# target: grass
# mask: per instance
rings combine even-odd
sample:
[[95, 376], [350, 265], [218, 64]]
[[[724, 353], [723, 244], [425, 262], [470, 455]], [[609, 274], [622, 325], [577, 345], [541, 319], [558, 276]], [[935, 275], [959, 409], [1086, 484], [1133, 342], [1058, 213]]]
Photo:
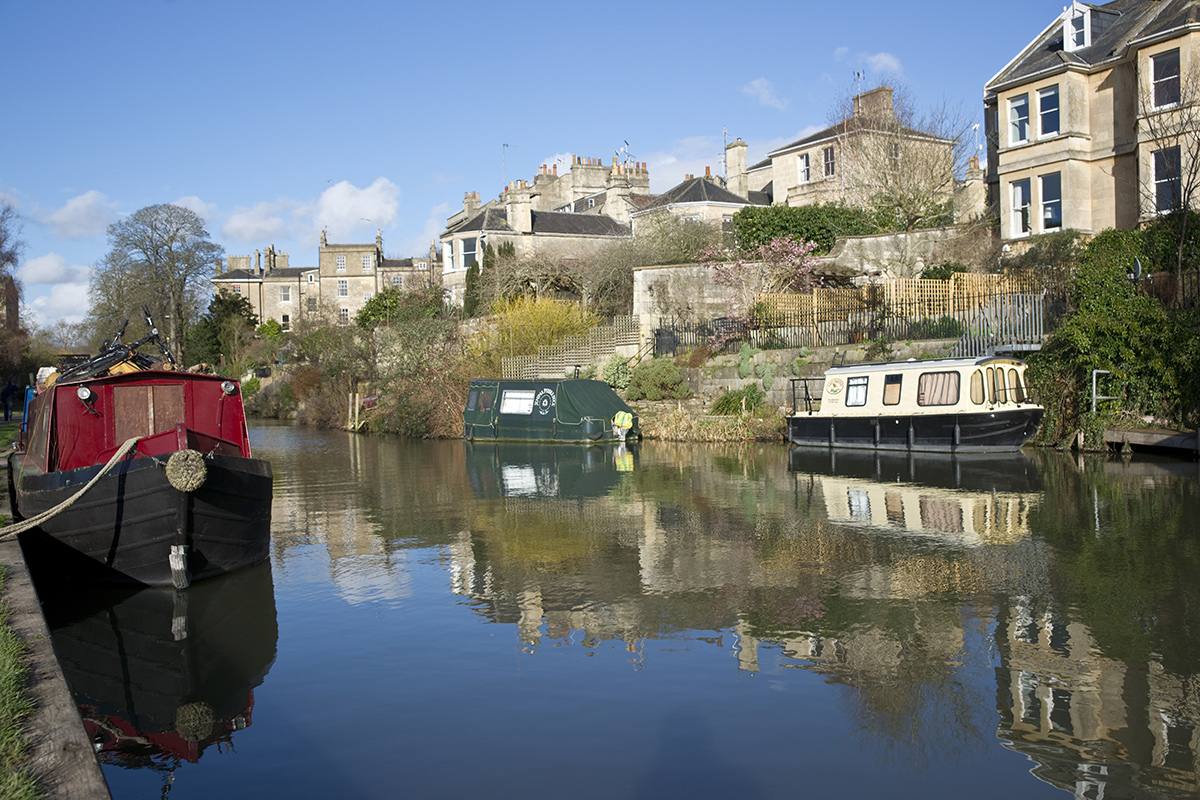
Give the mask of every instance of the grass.
[[[23, 724], [33, 710], [33, 704], [27, 694], [27, 667], [23, 660], [25, 647], [8, 625], [9, 609], [0, 601], [0, 796], [12, 800], [33, 800], [41, 796], [35, 778], [21, 766], [27, 757], [27, 743]], [[3, 588], [3, 569], [0, 567], [0, 592]]]

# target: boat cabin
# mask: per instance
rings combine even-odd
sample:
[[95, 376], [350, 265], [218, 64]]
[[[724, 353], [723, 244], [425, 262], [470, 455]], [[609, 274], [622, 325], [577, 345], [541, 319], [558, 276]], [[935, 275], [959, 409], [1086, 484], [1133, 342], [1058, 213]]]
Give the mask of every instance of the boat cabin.
[[567, 379], [559, 381], [472, 380], [464, 413], [464, 438], [471, 440], [556, 441], [569, 442], [613, 442], [641, 438], [637, 414], [603, 381], [583, 379]]
[[798, 378], [793, 381], [793, 412], [788, 418], [789, 438], [794, 444], [917, 450], [1011, 450], [1019, 448], [1035, 432], [1044, 412], [1032, 397], [1025, 378], [1026, 363], [1011, 358], [984, 357], [862, 364], [830, 368], [822, 378]]

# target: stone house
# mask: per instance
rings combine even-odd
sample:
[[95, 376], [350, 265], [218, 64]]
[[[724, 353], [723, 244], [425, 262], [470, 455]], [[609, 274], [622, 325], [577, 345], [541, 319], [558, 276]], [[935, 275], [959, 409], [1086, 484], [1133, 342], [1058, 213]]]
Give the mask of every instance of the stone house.
[[253, 255], [232, 255], [227, 258], [227, 270], [219, 270], [213, 281], [218, 290], [226, 290], [245, 297], [260, 320], [276, 319], [284, 330], [291, 330], [294, 324], [303, 317], [320, 313], [323, 300], [336, 310], [338, 324], [349, 324], [368, 300], [388, 286], [409, 290], [435, 285], [440, 282], [435, 246], [431, 245], [430, 255], [423, 258], [388, 259], [383, 256], [382, 234], [378, 232], [374, 243], [358, 244], [329, 244], [324, 230], [321, 235], [317, 267], [293, 268], [288, 265], [288, 255], [276, 252], [273, 245]]
[[518, 180], [507, 186], [498, 199], [482, 205], [477, 191], [465, 194], [462, 210], [449, 218], [441, 238], [441, 280], [450, 302], [461, 305], [465, 295], [467, 271], [473, 262], [481, 262], [486, 248], [512, 244], [517, 258], [543, 257], [567, 261], [584, 258], [616, 240], [633, 236], [629, 218], [649, 197], [649, 173], [643, 163], [603, 165], [600, 160], [575, 157], [569, 174], [558, 176], [557, 165], [542, 167], [532, 183]]
[[678, 185], [658, 196], [630, 215], [634, 237], [638, 235], [639, 228], [654, 219], [666, 215], [682, 220], [720, 227], [725, 233], [733, 234], [733, 215], [739, 210], [750, 205], [766, 205], [766, 198], [758, 192], [754, 201], [738, 195], [721, 185], [720, 179], [713, 176], [706, 167], [706, 175], [701, 178], [689, 175]]
[[1188, 77], [1200, 74], [1200, 10], [1190, 0], [1117, 0], [1100, 6], [1073, 2], [985, 85], [985, 124], [988, 145], [987, 176], [989, 203], [999, 212], [1001, 237], [1006, 241], [1069, 228], [1091, 235], [1109, 227], [1129, 228], [1180, 205], [1182, 179], [1193, 166], [1200, 117], [1194, 106], [1197, 90]]
[[762, 192], [773, 203], [800, 206], [837, 202], [865, 206], [880, 189], [880, 176], [892, 165], [899, 166], [906, 161], [905, 170], [926, 172], [935, 185], [943, 185], [945, 201], [952, 200], [954, 189], [954, 141], [908, 127], [897, 117], [892, 87], [880, 87], [854, 96], [846, 117], [841, 121], [768, 153], [766, 159], [748, 168], [744, 166], [744, 149], [738, 150], [739, 140], [727, 149], [728, 187], [751, 198], [753, 192]]

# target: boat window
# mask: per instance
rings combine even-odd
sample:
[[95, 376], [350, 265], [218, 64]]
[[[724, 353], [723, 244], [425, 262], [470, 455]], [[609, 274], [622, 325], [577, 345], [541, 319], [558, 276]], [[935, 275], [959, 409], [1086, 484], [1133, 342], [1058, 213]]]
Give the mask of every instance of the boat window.
[[847, 393], [846, 406], [865, 406], [867, 398], [868, 377], [850, 377], [847, 382]]
[[986, 383], [988, 394], [988, 402], [994, 404], [995, 400], [994, 368], [988, 367], [986, 370]]
[[495, 393], [495, 389], [486, 389], [479, 391], [478, 410], [482, 412], [486, 412], [491, 410]]
[[528, 415], [532, 413], [534, 396], [534, 390], [505, 390], [502, 394], [501, 399], [500, 414], [507, 414]]
[[972, 375], [970, 385], [971, 401], [977, 405], [982, 405], [984, 402], [984, 387], [982, 370], [976, 369]]
[[466, 406], [466, 410], [472, 412], [476, 410], [476, 407], [479, 393], [477, 389], [471, 389], [468, 398]]
[[1021, 376], [1017, 369], [1014, 368], [1009, 370], [1009, 389], [1013, 401], [1017, 403], [1025, 403], [1025, 395], [1024, 388], [1021, 381]]
[[918, 380], [917, 395], [917, 404], [923, 406], [942, 405], [952, 405], [957, 403], [959, 399], [960, 377], [958, 372], [934, 372], [921, 374]]
[[902, 375], [898, 374], [885, 376], [885, 381], [883, 397], [883, 405], [897, 405], [900, 401], [901, 395]]
[[996, 402], [1001, 403], [1006, 402], [1006, 396], [1004, 380], [1004, 369], [1002, 367], [995, 369], [995, 388]]

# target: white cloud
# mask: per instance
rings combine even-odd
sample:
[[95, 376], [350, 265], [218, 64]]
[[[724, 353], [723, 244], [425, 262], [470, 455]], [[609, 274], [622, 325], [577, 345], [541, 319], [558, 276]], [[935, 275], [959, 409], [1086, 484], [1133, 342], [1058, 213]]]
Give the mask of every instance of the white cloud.
[[781, 110], [787, 107], [788, 101], [777, 97], [770, 81], [765, 78], [758, 78], [743, 86], [742, 92], [756, 98], [761, 104]]
[[104, 233], [109, 224], [116, 221], [119, 216], [116, 206], [103, 194], [95, 190], [90, 190], [69, 200], [66, 205], [50, 214], [47, 220], [56, 235], [66, 238], [80, 238]]
[[70, 323], [77, 323], [83, 320], [89, 307], [88, 292], [88, 282], [77, 283], [59, 283], [51, 287], [48, 294], [27, 300], [25, 309], [31, 312], [37, 325], [46, 326], [60, 320]]
[[835, 49], [834, 54], [835, 61], [847, 63], [851, 65], [864, 67], [872, 73], [869, 77], [873, 78], [886, 77], [900, 77], [903, 73], [903, 67], [899, 59], [893, 54], [886, 52], [871, 53], [859, 52], [852, 54], [850, 48], [843, 46]]
[[904, 71], [898, 58], [889, 53], [883, 52], [879, 53], [866, 55], [866, 62], [869, 68], [879, 74], [892, 75], [899, 75]]
[[239, 207], [225, 220], [221, 230], [224, 237], [245, 243], [260, 244], [264, 241], [285, 238], [292, 234], [286, 216], [295, 213], [296, 204], [286, 201], [279, 201], [275, 203], [261, 202], [249, 208]]
[[341, 242], [356, 232], [389, 227], [398, 217], [400, 191], [398, 186], [386, 178], [379, 177], [367, 188], [359, 188], [345, 180], [326, 189], [317, 201], [312, 217], [317, 227], [327, 229], [332, 236]]
[[215, 208], [206, 203], [197, 196], [185, 196], [174, 201], [173, 205], [179, 206], [188, 209], [192, 211], [205, 222], [206, 226], [210, 224], [214, 217], [216, 212]]
[[447, 202], [432, 207], [426, 220], [421, 234], [404, 239], [401, 246], [405, 249], [401, 252], [394, 252], [390, 246], [385, 248], [391, 257], [419, 257], [427, 255], [430, 242], [438, 239], [441, 233], [445, 228], [446, 220], [451, 213], [451, 206]]
[[90, 274], [90, 266], [68, 265], [66, 259], [56, 253], [51, 253], [26, 260], [20, 265], [18, 277], [25, 286], [58, 284], [64, 282], [88, 283]]

